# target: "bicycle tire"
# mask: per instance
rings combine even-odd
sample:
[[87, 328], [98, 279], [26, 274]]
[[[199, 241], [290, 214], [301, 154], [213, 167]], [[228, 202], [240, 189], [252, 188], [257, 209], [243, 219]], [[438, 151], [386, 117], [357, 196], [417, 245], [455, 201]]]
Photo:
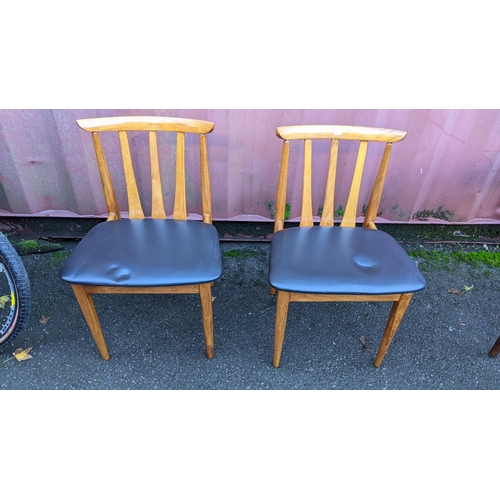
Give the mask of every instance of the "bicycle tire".
[[10, 295], [3, 303], [3, 308], [10, 307], [10, 311], [2, 316], [0, 323], [0, 351], [4, 350], [10, 344], [13, 339], [19, 335], [26, 325], [30, 317], [32, 299], [31, 294], [31, 288], [27, 272], [21, 259], [16, 251], [5, 235], [0, 232], [0, 276], [3, 272], [6, 276], [1, 276], [4, 284], [8, 286], [8, 292]]

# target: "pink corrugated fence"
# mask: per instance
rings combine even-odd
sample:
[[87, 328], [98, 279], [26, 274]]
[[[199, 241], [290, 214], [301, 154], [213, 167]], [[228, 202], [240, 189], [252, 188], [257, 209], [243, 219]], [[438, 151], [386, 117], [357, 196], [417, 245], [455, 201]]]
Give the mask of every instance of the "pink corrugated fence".
[[[76, 125], [76, 119], [118, 115], [151, 115], [195, 118], [213, 121], [216, 128], [208, 137], [214, 220], [271, 220], [276, 189], [281, 142], [274, 133], [277, 126], [303, 124], [335, 124], [372, 126], [407, 130], [407, 137], [394, 147], [381, 205], [380, 221], [402, 222], [443, 220], [451, 222], [500, 223], [500, 110], [206, 110], [0, 110], [0, 216], [59, 216], [82, 217], [103, 216], [106, 212], [91, 137]], [[300, 213], [300, 181], [294, 180], [289, 197], [292, 219]], [[188, 210], [194, 215], [199, 212], [195, 180], [188, 187]], [[109, 163], [118, 173], [120, 156], [118, 147], [112, 143]], [[195, 179], [197, 158], [190, 158], [188, 149], [188, 178]], [[322, 162], [324, 151], [319, 147], [314, 152], [314, 161]], [[367, 194], [361, 194], [360, 209]], [[317, 192], [318, 209], [322, 192]], [[147, 174], [141, 182], [147, 183]]]

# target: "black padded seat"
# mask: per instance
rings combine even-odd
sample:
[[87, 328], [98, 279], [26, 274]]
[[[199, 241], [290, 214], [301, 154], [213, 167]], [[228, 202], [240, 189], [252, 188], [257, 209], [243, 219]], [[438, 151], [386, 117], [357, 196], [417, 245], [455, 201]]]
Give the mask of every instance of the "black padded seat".
[[66, 282], [83, 285], [144, 287], [186, 285], [212, 282], [220, 277], [222, 269], [218, 233], [214, 226], [202, 222], [165, 219], [144, 219], [140, 220], [123, 219], [114, 221], [106, 221], [95, 226], [78, 245], [66, 261], [61, 270], [61, 278]]
[[312, 226], [314, 227], [297, 227], [284, 229], [274, 234], [271, 246], [269, 279], [271, 286], [279, 290], [302, 293], [331, 294], [375, 295], [409, 293], [423, 289], [426, 283], [424, 278], [414, 263], [393, 237], [383, 231], [361, 228]]

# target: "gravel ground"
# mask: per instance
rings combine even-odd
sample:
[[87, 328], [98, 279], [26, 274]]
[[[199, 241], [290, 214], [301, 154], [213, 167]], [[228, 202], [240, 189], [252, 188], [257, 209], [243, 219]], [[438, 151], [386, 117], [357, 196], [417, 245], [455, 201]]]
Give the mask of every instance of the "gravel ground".
[[[194, 296], [96, 296], [95, 300], [110, 355], [108, 362], [101, 359], [69, 285], [60, 280], [58, 274], [62, 261], [77, 243], [63, 242], [63, 251], [24, 255], [22, 259], [30, 277], [33, 296], [32, 314], [27, 328], [0, 356], [3, 362], [18, 347], [32, 347], [32, 359], [22, 362], [12, 360], [0, 364], [0, 389], [229, 389], [233, 390], [278, 389], [289, 390], [378, 389], [500, 389], [500, 359], [489, 359], [488, 351], [500, 333], [498, 306], [500, 295], [500, 269], [462, 264], [432, 266], [423, 261], [418, 262], [427, 280], [427, 287], [415, 296], [381, 366], [375, 369], [373, 363], [390, 308], [388, 303], [291, 304], [280, 368], [272, 368], [275, 297], [270, 295], [267, 277], [269, 243], [222, 242], [223, 275], [213, 288], [215, 357], [211, 360], [206, 359], [199, 300]], [[456, 245], [438, 245], [444, 251], [456, 251]], [[418, 244], [407, 244], [406, 250], [421, 248]], [[361, 335], [366, 339], [368, 350], [360, 342]], [[452, 289], [460, 290], [461, 294], [451, 293]]]

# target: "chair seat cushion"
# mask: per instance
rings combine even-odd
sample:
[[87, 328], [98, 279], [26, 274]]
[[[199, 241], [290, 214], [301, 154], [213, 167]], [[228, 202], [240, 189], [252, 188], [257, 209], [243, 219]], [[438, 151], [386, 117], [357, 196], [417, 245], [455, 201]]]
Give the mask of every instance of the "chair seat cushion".
[[196, 221], [181, 221], [166, 219], [124, 219], [115, 221], [107, 221], [94, 226], [77, 246], [61, 268], [61, 277], [64, 281], [76, 284], [106, 286], [162, 286], [206, 283], [217, 279], [221, 274], [221, 263], [220, 246], [217, 231], [212, 225]]
[[273, 237], [271, 245], [269, 279], [271, 286], [279, 290], [304, 293], [377, 295], [415, 292], [425, 287], [425, 280], [415, 264], [400, 245], [388, 234], [378, 230], [359, 228], [324, 227], [315, 226], [288, 228], [277, 232]]

